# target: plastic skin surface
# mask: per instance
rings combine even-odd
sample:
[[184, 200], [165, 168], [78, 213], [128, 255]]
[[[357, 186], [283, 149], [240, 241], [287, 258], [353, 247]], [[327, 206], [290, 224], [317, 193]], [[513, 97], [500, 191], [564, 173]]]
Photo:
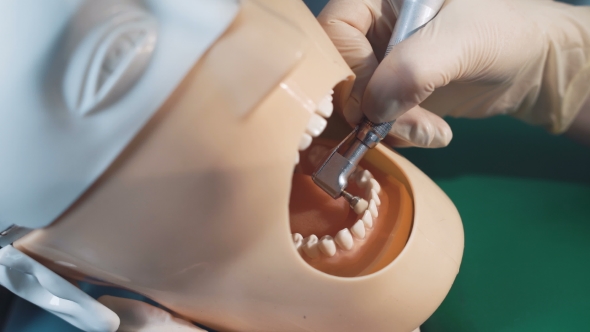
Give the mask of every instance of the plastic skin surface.
[[[350, 250], [371, 250], [377, 254], [359, 254], [357, 262], [331, 265], [347, 271], [321, 271], [322, 255], [313, 262], [294, 246], [289, 207], [296, 160], [305, 137], [318, 135], [325, 125], [318, 115], [320, 103], [340, 81], [346, 90], [353, 75], [305, 5], [298, 0], [280, 1], [244, 1], [235, 22], [192, 69], [175, 92], [111, 167], [75, 204], [52, 225], [22, 238], [14, 245], [58, 273], [74, 278], [119, 286], [147, 296], [185, 318], [222, 331], [412, 331], [428, 318], [445, 297], [458, 271], [463, 251], [463, 232], [458, 212], [445, 194], [414, 165], [381, 145], [366, 156], [363, 166], [383, 185], [379, 215], [386, 216], [403, 210], [413, 217], [399, 218], [408, 230], [402, 238], [376, 224], [371, 231], [385, 240], [378, 242], [367, 237], [365, 245]], [[388, 211], [387, 206], [400, 206], [400, 211]], [[405, 194], [394, 197], [392, 188]], [[385, 185], [385, 178], [391, 178], [392, 186]], [[300, 163], [307, 162], [303, 153]]]

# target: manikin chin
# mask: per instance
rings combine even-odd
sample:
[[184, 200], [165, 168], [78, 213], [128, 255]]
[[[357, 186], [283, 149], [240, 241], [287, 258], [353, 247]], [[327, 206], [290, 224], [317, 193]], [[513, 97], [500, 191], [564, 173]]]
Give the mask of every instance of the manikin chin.
[[142, 294], [188, 320], [223, 331], [412, 331], [425, 321], [443, 301], [458, 271], [463, 251], [463, 232], [460, 218], [452, 202], [431, 180], [404, 158], [382, 145], [370, 151], [351, 180], [350, 190], [370, 204], [355, 212], [342, 199], [332, 200], [311, 182], [310, 173], [334, 142], [319, 137], [332, 113], [332, 89], [350, 89], [354, 76], [304, 4], [298, 0], [243, 1], [233, 21], [192, 66], [153, 115], [96, 180], [50, 225], [32, 232], [15, 242], [13, 246], [64, 277], [116, 286]]

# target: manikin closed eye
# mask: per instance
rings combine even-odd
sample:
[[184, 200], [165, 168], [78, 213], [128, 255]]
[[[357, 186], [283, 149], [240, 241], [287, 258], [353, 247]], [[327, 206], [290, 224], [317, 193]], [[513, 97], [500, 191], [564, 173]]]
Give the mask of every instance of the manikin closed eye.
[[[0, 90], [0, 101], [32, 106], [30, 115], [17, 121], [31, 136], [26, 140], [0, 120], [0, 154], [13, 152], [14, 159], [0, 157], [16, 171], [21, 169], [29, 177], [0, 177], [19, 191], [0, 191], [0, 196], [22, 205], [0, 203], [0, 222], [19, 225], [19, 220], [43, 220], [37, 224], [25, 224], [34, 229], [12, 245], [56, 275], [123, 288], [146, 296], [180, 317], [222, 331], [412, 331], [425, 321], [443, 300], [457, 274], [463, 250], [463, 234], [459, 215], [448, 197], [413, 164], [381, 144], [367, 154], [348, 189], [368, 202], [365, 208], [354, 211], [345, 200], [333, 200], [312, 182], [310, 175], [318, 162], [337, 141], [316, 137], [339, 116], [332, 113], [331, 90], [350, 89], [354, 75], [301, 0], [174, 0], [88, 1], [63, 9], [44, 2], [44, 12], [61, 13], [64, 24], [38, 27], [50, 36], [35, 44], [23, 61], [51, 65], [46, 78], [23, 67], [20, 78], [32, 88], [17, 95]], [[137, 6], [155, 20], [157, 36], [151, 58], [133, 57], [142, 66], [114, 67], [113, 71], [143, 67], [142, 75], [131, 75], [119, 95], [83, 94], [81, 86], [69, 97], [53, 98], [50, 92], [62, 90], [67, 66], [62, 57], [48, 59], [55, 49], [74, 52], [76, 44], [64, 48], [62, 32], [78, 41], [107, 18], [97, 13], [112, 13], [123, 4]], [[35, 163], [16, 163], [21, 152], [1, 142], [23, 138], [22, 155]], [[57, 129], [51, 139], [39, 137], [42, 125]], [[126, 301], [107, 300], [102, 302], [118, 313]], [[76, 18], [88, 28], [70, 31], [67, 22]], [[90, 7], [97, 16], [84, 20], [76, 15]], [[107, 86], [110, 77], [98, 76], [98, 86]], [[4, 107], [0, 107], [0, 117], [9, 118]]]

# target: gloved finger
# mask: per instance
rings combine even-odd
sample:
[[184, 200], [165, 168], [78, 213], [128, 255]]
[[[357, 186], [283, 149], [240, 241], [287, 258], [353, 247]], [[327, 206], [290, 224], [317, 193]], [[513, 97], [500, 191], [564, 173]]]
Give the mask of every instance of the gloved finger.
[[[360, 104], [365, 88], [378, 65], [378, 61], [372, 48], [376, 45], [384, 46], [379, 41], [379, 36], [390, 34], [392, 31], [385, 32], [393, 26], [390, 19], [379, 19], [380, 24], [376, 25], [375, 19], [383, 16], [382, 12], [383, 6], [382, 0], [368, 0], [364, 1], [354, 0], [331, 0], [319, 15], [318, 20], [340, 53], [356, 75], [353, 87], [349, 95], [342, 95], [339, 90], [335, 90], [335, 104], [341, 109], [346, 120], [352, 125], [358, 123], [362, 117], [362, 113], [360, 109]], [[388, 17], [393, 16], [392, 12], [387, 12]], [[387, 41], [385, 38], [385, 46]]]
[[[364, 113], [371, 121], [378, 123], [392, 121], [408, 110], [418, 105], [432, 93], [436, 88], [446, 85], [452, 80], [458, 79], [466, 69], [472, 67], [470, 61], [465, 61], [463, 46], [472, 40], [462, 40], [462, 35], [453, 29], [451, 24], [445, 21], [444, 6], [439, 15], [418, 32], [396, 46], [392, 50], [380, 64], [371, 78], [364, 93], [361, 106]], [[471, 39], [467, 37], [463, 39]]]
[[397, 119], [388, 135], [384, 140], [385, 143], [393, 147], [411, 147], [434, 148], [446, 147], [451, 141], [453, 136], [452, 131], [447, 122], [437, 115], [419, 106], [417, 106], [402, 115]]

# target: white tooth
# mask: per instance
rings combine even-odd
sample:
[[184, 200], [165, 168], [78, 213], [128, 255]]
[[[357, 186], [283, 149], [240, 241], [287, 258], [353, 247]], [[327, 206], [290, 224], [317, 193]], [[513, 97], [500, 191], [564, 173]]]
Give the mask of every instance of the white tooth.
[[363, 169], [359, 166], [357, 166], [356, 168], [356, 172], [355, 170], [350, 177], [350, 179], [358, 184], [358, 183], [361, 179], [361, 177], [363, 174], [364, 169]]
[[349, 250], [352, 249], [354, 242], [353, 244], [353, 239], [351, 234], [349, 230], [345, 228], [341, 230], [336, 234], [335, 239], [336, 244], [338, 244], [341, 248], [345, 250]]
[[371, 189], [370, 196], [369, 195], [370, 200], [373, 200], [377, 206], [380, 206], [381, 204], [381, 202], [377, 192], [373, 189]]
[[356, 170], [352, 174], [350, 178], [353, 181], [358, 184], [360, 181], [363, 175], [364, 170], [365, 169], [360, 166], [357, 166]]
[[322, 133], [325, 128], [327, 124], [327, 120], [322, 117], [319, 115], [314, 113], [309, 120], [306, 130], [307, 133], [313, 137], [317, 137], [318, 136]]
[[318, 246], [318, 240], [317, 236], [312, 234], [308, 238], [304, 239], [304, 243], [302, 245], [303, 250], [311, 259], [319, 257], [320, 252]]
[[364, 171], [364, 168], [359, 165], [358, 165], [352, 175], [352, 176], [354, 179], [355, 180], [361, 176], [363, 171]]
[[295, 247], [297, 250], [301, 247], [303, 239], [302, 235], [298, 233], [293, 233], [295, 234], [292, 234], [293, 243]]
[[317, 111], [319, 114], [326, 118], [330, 117], [333, 111], [333, 105], [332, 101], [333, 99], [331, 95], [326, 95], [318, 104]]
[[381, 189], [381, 187], [377, 181], [373, 178], [372, 177], [369, 181], [372, 189], [376, 191], [378, 193], [380, 193]]
[[366, 210], [363, 215], [362, 220], [365, 225], [365, 227], [371, 229], [373, 226], [373, 218], [369, 210]]
[[300, 155], [298, 151], [296, 154], [295, 161], [295, 165], [299, 164], [300, 160]]
[[328, 235], [326, 235], [321, 238], [318, 245], [321, 252], [323, 252], [326, 256], [331, 257], [335, 255], [336, 251], [336, 246], [334, 241], [332, 237]]
[[351, 232], [356, 238], [360, 239], [364, 239], [366, 234], [365, 226], [362, 220], [360, 218], [350, 229]]
[[374, 200], [370, 200], [370, 201], [369, 205], [368, 210], [374, 218], [377, 218], [378, 216], [378, 212], [376, 204]]
[[354, 207], [354, 212], [359, 215], [363, 213], [366, 209], [367, 210], [369, 203], [365, 200], [361, 198]]
[[368, 186], [370, 182], [370, 178], [371, 180], [373, 177], [371, 173], [367, 170], [364, 170], [358, 178], [357, 183], [358, 186], [362, 188], [364, 188]]
[[299, 143], [299, 148], [298, 146], [299, 151], [302, 151], [307, 149], [310, 145], [312, 141], [312, 137], [308, 134], [307, 133], [303, 133]]

